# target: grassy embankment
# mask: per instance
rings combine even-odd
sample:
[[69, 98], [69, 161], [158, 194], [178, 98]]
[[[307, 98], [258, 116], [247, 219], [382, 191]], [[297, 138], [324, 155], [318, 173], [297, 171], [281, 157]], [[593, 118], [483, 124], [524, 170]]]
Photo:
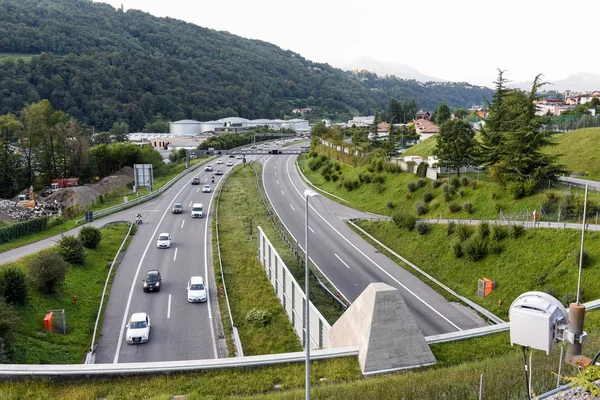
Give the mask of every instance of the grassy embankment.
[[437, 134], [417, 144], [402, 152], [401, 156], [420, 156], [427, 160], [427, 157], [433, 155], [433, 150], [437, 143]]
[[[0, 253], [6, 251], [32, 243], [54, 236], [59, 235], [76, 227], [75, 221], [83, 217], [86, 210], [96, 211], [123, 203], [124, 196], [128, 196], [130, 200], [135, 196], [129, 187], [124, 186], [120, 188], [102, 195], [102, 200], [99, 199], [91, 205], [83, 207], [79, 207], [74, 217], [57, 224], [55, 224], [45, 231], [30, 235], [11, 242], [0, 244]], [[156, 178], [154, 190], [158, 190], [165, 184], [185, 169], [185, 163], [174, 166], [169, 172]], [[200, 157], [191, 161], [190, 165], [194, 165], [203, 161], [205, 161], [206, 157]], [[139, 193], [140, 196], [149, 192], [144, 188]]]
[[8, 60], [12, 60], [16, 62], [17, 60], [22, 59], [26, 62], [30, 62], [34, 54], [14, 53], [0, 53], [0, 62], [4, 62]]
[[[299, 283], [303, 286], [303, 270], [296, 267], [296, 259], [282, 240], [265, 210], [256, 188], [256, 176], [251, 168], [238, 167], [225, 185], [222, 193], [218, 212], [219, 234], [225, 279], [234, 322], [239, 332], [245, 355], [251, 355], [301, 351], [300, 343], [265, 273], [264, 269], [257, 258], [257, 226], [261, 227], [278, 250], [280, 255]], [[331, 322], [335, 321], [341, 313], [327, 294], [323, 292], [316, 282], [313, 282], [311, 300]], [[254, 308], [265, 310], [271, 313], [272, 321], [264, 327], [257, 326], [246, 321], [246, 314]], [[224, 326], [229, 333], [231, 329], [225, 300], [222, 296], [219, 302]], [[214, 267], [218, 285], [222, 285], [217, 253], [216, 242], [213, 241]], [[260, 164], [252, 164], [260, 176]], [[252, 221], [252, 239], [250, 235], [250, 217]]]
[[[17, 342], [24, 351], [18, 363], [37, 364], [69, 364], [82, 362], [91, 343], [92, 333], [100, 302], [102, 292], [110, 266], [129, 228], [128, 224], [111, 224], [101, 229], [102, 239], [97, 249], [86, 249], [87, 258], [84, 266], [70, 265], [63, 289], [52, 295], [45, 295], [30, 289], [26, 305], [15, 307], [20, 319], [16, 329]], [[43, 329], [43, 320], [48, 310], [65, 309], [66, 321], [68, 331], [66, 335], [48, 332]], [[14, 263], [27, 271], [27, 260], [35, 255], [30, 255]], [[72, 301], [75, 294], [78, 298], [77, 305]]]
[[[362, 376], [355, 357], [311, 362], [312, 397], [318, 399], [382, 400], [403, 398], [410, 399], [477, 399], [479, 392], [479, 378], [483, 374], [485, 399], [494, 400], [523, 398], [526, 392], [523, 374], [523, 360], [520, 347], [510, 347], [508, 333], [500, 334], [453, 343], [433, 345], [432, 349], [439, 363], [434, 367], [418, 370], [405, 371], [366, 378]], [[128, 377], [100, 380], [83, 379], [72, 381], [21, 381], [0, 383], [0, 397], [7, 399], [67, 399], [71, 400], [97, 398], [111, 399], [168, 399], [175, 395], [186, 395], [186, 399], [229, 398], [278, 399], [299, 399], [304, 397], [304, 367], [302, 363], [296, 363], [262, 368], [240, 369], [165, 375], [152, 377]], [[555, 388], [561, 346], [557, 346], [549, 357], [537, 350], [533, 354], [533, 389], [537, 395]], [[592, 340], [584, 345], [584, 354], [591, 358], [600, 347], [600, 312], [588, 312], [586, 316], [586, 329]], [[564, 363], [562, 376], [572, 376], [578, 372]]]
[[[545, 204], [549, 214], [542, 216], [541, 221], [557, 221], [560, 202], [569, 189], [562, 185], [550, 190], [539, 190], [532, 195], [515, 201], [508, 192], [493, 182], [478, 180], [474, 189], [471, 182], [466, 186], [459, 187], [448, 202], [444, 197], [443, 185], [433, 188], [431, 179], [417, 177], [411, 173], [369, 172], [369, 166], [366, 161], [357, 159], [324, 146], [317, 146], [316, 150], [321, 154], [337, 159], [340, 166], [338, 182], [325, 180], [320, 170], [312, 171], [309, 167], [310, 158], [306, 158], [304, 173], [313, 184], [326, 191], [347, 200], [350, 207], [383, 215], [391, 215], [396, 209], [403, 209], [415, 213], [415, 203], [424, 201], [424, 193], [432, 193], [433, 199], [427, 204], [427, 212], [420, 217], [427, 218], [478, 219], [497, 219], [501, 208], [505, 216], [516, 215], [518, 220], [524, 220], [526, 212], [531, 215], [533, 209], [539, 209], [540, 204]], [[362, 182], [358, 188], [349, 191], [342, 184], [342, 179], [359, 179], [359, 175], [371, 175], [371, 182]], [[421, 179], [425, 185], [411, 192], [406, 186], [410, 183], [416, 183]], [[590, 192], [589, 199], [596, 204], [600, 204], [600, 193]], [[450, 203], [455, 203], [462, 207], [461, 211], [452, 213], [449, 207]], [[583, 201], [583, 189], [572, 188], [572, 192]], [[464, 208], [465, 203], [472, 203], [472, 212], [470, 215]], [[383, 183], [377, 183], [372, 178], [376, 175], [382, 176]], [[554, 194], [554, 200], [549, 200], [550, 193]], [[563, 211], [561, 221], [566, 219]], [[301, 168], [304, 163], [298, 162]]]
[[[428, 233], [424, 235], [398, 227], [391, 221], [359, 221], [358, 225], [385, 245], [457, 292], [479, 304], [504, 319], [508, 321], [508, 309], [513, 300], [524, 292], [534, 290], [548, 292], [566, 304], [576, 300], [577, 280], [581, 232], [576, 230], [535, 229], [526, 231], [518, 238], [507, 237], [497, 242], [501, 247], [501, 254], [488, 254], [482, 259], [473, 262], [465, 256], [456, 259], [450, 244], [459, 239], [457, 231], [448, 236], [445, 225], [430, 225]], [[600, 289], [597, 278], [600, 268], [600, 232], [587, 232], [586, 236], [585, 249], [590, 256], [589, 265], [582, 270], [582, 298], [584, 302], [600, 298]], [[485, 298], [475, 296], [478, 280], [484, 277], [496, 280], [496, 289]], [[395, 257], [389, 257], [409, 271], [414, 271]], [[497, 305], [500, 298], [504, 304]], [[424, 282], [430, 283], [425, 277]]]
[[557, 135], [555, 138], [557, 145], [549, 148], [545, 151], [552, 154], [560, 154], [559, 162], [567, 167], [570, 172], [580, 172], [586, 174], [580, 178], [592, 180], [600, 181], [600, 128], [586, 128], [571, 132]]

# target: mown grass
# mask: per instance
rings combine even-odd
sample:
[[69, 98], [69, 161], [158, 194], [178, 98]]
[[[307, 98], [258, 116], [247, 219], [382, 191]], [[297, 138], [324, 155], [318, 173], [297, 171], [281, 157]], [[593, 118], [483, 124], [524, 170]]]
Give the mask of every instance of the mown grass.
[[557, 135], [555, 138], [557, 145], [546, 149], [549, 154], [560, 154], [559, 163], [564, 164], [569, 172], [586, 172], [582, 179], [586, 179], [600, 181], [600, 128], [586, 128], [571, 132]]
[[431, 137], [421, 142], [420, 142], [406, 150], [402, 152], [402, 156], [420, 156], [427, 160], [427, 157], [433, 155], [433, 151], [436, 146], [437, 142], [437, 134]]
[[[266, 227], [271, 223], [265, 214], [256, 189], [256, 177], [250, 168], [236, 167], [239, 169], [229, 179], [224, 187], [220, 198], [218, 222], [224, 276], [230, 303], [233, 320], [238, 330], [245, 355], [253, 355], [301, 351], [302, 348], [287, 316], [276, 296], [257, 257], [257, 226]], [[271, 322], [265, 326], [256, 326], [246, 320], [246, 315], [254, 308], [268, 311], [272, 316]], [[222, 321], [229, 317], [224, 297], [220, 297]], [[217, 285], [222, 285], [216, 250], [214, 256]], [[250, 237], [250, 218], [252, 218], [254, 236]]]
[[[369, 377], [362, 376], [356, 358], [352, 357], [311, 362], [312, 397], [316, 399], [477, 399], [479, 392], [479, 380], [482, 373], [484, 384], [484, 398], [493, 400], [522, 398], [526, 396], [525, 384], [523, 376], [523, 360], [520, 347], [510, 347], [508, 332], [459, 342], [431, 345], [439, 364], [433, 367]], [[243, 398], [262, 399], [304, 399], [304, 364], [297, 363], [250, 369], [235, 369], [144, 377], [115, 378], [98, 380], [80, 379], [69, 381], [55, 381], [49, 380], [4, 382], [0, 383], [0, 396], [5, 399], [67, 399], [71, 400], [96, 398], [115, 399], [169, 399], [176, 395], [185, 395], [187, 399]], [[561, 345], [557, 345], [549, 357], [539, 351], [533, 351], [533, 389], [537, 395], [555, 389]], [[592, 340], [584, 345], [584, 354], [591, 358], [600, 347], [600, 313], [594, 311], [586, 313], [586, 329]], [[564, 363], [562, 376], [573, 376], [578, 371]]]
[[[416, 232], [397, 227], [392, 221], [361, 221], [357, 224], [391, 249], [457, 292], [481, 305], [501, 318], [508, 319], [508, 307], [514, 299], [526, 291], [535, 290], [547, 292], [566, 303], [575, 301], [581, 232], [576, 230], [533, 229], [526, 231], [520, 238], [505, 238], [498, 242], [501, 247], [501, 254], [489, 254], [479, 261], [471, 261], [465, 256], [456, 259], [451, 248], [451, 242], [458, 240], [456, 232], [448, 237], [445, 225], [430, 225], [430, 231], [425, 235], [420, 235]], [[600, 298], [600, 289], [597, 278], [600, 268], [600, 232], [587, 232], [586, 236], [585, 247], [590, 256], [589, 265], [582, 271], [582, 301], [590, 301]], [[496, 289], [485, 298], [475, 296], [478, 280], [484, 277], [496, 280]], [[392, 256], [393, 260], [403, 265], [401, 261]], [[430, 284], [434, 289], [439, 290], [436, 285]], [[412, 268], [405, 266], [407, 270], [413, 272]], [[497, 304], [500, 299], [504, 304]], [[427, 279], [422, 280], [429, 283]]]
[[[127, 185], [106, 193], [102, 196], [102, 201], [98, 200], [90, 205], [78, 208], [73, 217], [55, 225], [44, 231], [31, 235], [6, 243], [0, 244], [0, 253], [45, 239], [64, 233], [78, 226], [74, 223], [79, 219], [84, 217], [84, 211], [89, 210], [96, 211], [123, 203], [123, 197], [128, 196], [131, 201], [135, 195]], [[155, 183], [154, 190], [157, 190], [186, 168], [184, 163], [176, 166], [169, 170], [166, 174], [155, 179]], [[192, 160], [189, 165], [194, 165], [201, 162], [206, 162], [207, 157], [203, 156]], [[147, 190], [141, 188], [139, 195], [148, 194]]]
[[[474, 189], [470, 184], [458, 188], [447, 202], [444, 196], [443, 185], [433, 188], [431, 179], [417, 177], [410, 172], [390, 173], [383, 171], [369, 174], [367, 161], [357, 159], [323, 146], [316, 146], [317, 151], [330, 157], [342, 157], [339, 174], [340, 178], [337, 182], [325, 180], [320, 170], [313, 171], [308, 167], [311, 158], [307, 158], [303, 171], [307, 178], [316, 186], [348, 201], [350, 207], [383, 215], [392, 215], [395, 210], [402, 209], [415, 213], [415, 203], [424, 201], [424, 194], [430, 192], [434, 198], [427, 204], [427, 212], [420, 217], [426, 218], [471, 219], [498, 219], [500, 209], [507, 218], [513, 216], [518, 220], [524, 220], [526, 214], [531, 215], [534, 209], [539, 209], [543, 203], [548, 205], [548, 215], [542, 216], [541, 221], [557, 221], [560, 201], [569, 190], [564, 184], [550, 190], [539, 189], [532, 195], [515, 201], [508, 192], [500, 186], [490, 181], [478, 180]], [[358, 179], [361, 174], [382, 175], [384, 183], [361, 183], [357, 189], [349, 190], [342, 186], [342, 179], [354, 178]], [[416, 183], [421, 179], [426, 184], [412, 192], [406, 187], [410, 183]], [[595, 204], [600, 204], [600, 193], [590, 191], [589, 200]], [[462, 207], [461, 211], [452, 213], [448, 205], [454, 202]], [[583, 200], [583, 189], [572, 188], [571, 192]], [[463, 207], [466, 203], [472, 203], [473, 207], [470, 215]], [[557, 199], [549, 203], [548, 199], [550, 192]], [[563, 212], [561, 221], [566, 220]], [[476, 174], [468, 179], [475, 179]], [[300, 169], [303, 163], [299, 161]], [[353, 161], [356, 165], [348, 164]]]
[[16, 53], [0, 53], [0, 62], [6, 62], [4, 61], [11, 60], [16, 61], [19, 59], [21, 59], [26, 62], [30, 62], [34, 54]]
[[[70, 265], [63, 290], [53, 295], [45, 295], [30, 289], [26, 305], [15, 307], [20, 319], [16, 328], [16, 336], [18, 345], [23, 351], [18, 362], [29, 364], [66, 364], [81, 363], [91, 343], [93, 329], [99, 306], [103, 288], [110, 265], [129, 228], [128, 224], [111, 224], [101, 229], [103, 238], [96, 249], [86, 249], [87, 259], [83, 266]], [[67, 331], [66, 335], [44, 331], [43, 320], [48, 310], [65, 309]], [[26, 271], [29, 258], [36, 255], [30, 255], [14, 263]], [[73, 300], [74, 294], [78, 299], [77, 304]]]

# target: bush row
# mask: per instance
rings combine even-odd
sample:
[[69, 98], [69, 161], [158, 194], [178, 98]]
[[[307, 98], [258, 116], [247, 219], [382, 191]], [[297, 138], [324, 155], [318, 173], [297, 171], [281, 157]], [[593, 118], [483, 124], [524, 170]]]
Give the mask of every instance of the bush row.
[[4, 227], [0, 228], [0, 244], [6, 243], [20, 238], [26, 236], [46, 230], [48, 227], [48, 217], [39, 217], [26, 221], [20, 222]]

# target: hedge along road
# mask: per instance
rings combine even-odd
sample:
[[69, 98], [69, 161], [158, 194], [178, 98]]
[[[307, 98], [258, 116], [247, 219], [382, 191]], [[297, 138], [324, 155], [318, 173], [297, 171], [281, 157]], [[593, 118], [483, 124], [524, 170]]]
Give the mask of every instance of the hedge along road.
[[[350, 229], [338, 215], [346, 218], [363, 214], [322, 197], [310, 199], [309, 225], [311, 246], [311, 259], [329, 278], [349, 301], [353, 301], [371, 282], [384, 282], [399, 289], [420, 328], [425, 335], [431, 335], [472, 328], [486, 325], [484, 321], [460, 305], [450, 303], [427, 285], [382, 254]], [[294, 157], [272, 157], [264, 162], [263, 180], [269, 199], [282, 221], [300, 244], [304, 244], [304, 199], [302, 194], [306, 186], [298, 175], [294, 163]]]

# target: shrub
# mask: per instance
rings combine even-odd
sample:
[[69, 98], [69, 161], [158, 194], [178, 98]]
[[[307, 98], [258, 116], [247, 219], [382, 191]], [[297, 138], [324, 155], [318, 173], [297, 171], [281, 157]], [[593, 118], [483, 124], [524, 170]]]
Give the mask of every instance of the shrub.
[[452, 195], [449, 193], [444, 193], [444, 198], [445, 202], [449, 203], [452, 199]]
[[486, 222], [480, 222], [478, 226], [477, 224], [477, 234], [479, 234], [482, 238], [486, 238], [489, 236], [490, 232], [490, 227], [488, 223]]
[[462, 198], [464, 197], [466, 193], [464, 189], [460, 189], [458, 192], [459, 196]]
[[373, 176], [373, 181], [377, 183], [383, 184], [385, 181], [385, 175], [381, 174], [377, 174]]
[[453, 190], [452, 186], [447, 183], [445, 183], [442, 187], [443, 192], [446, 194], [454, 194], [454, 190]]
[[470, 260], [475, 262], [485, 257], [486, 253], [486, 243], [485, 239], [478, 234], [471, 236], [468, 240], [463, 243], [463, 252]]
[[534, 193], [537, 186], [537, 182], [536, 181], [532, 179], [527, 179], [523, 184], [524, 197], [525, 196], [529, 196], [533, 194]]
[[327, 181], [329, 182], [331, 179], [331, 175], [329, 174], [323, 174], [323, 178]]
[[450, 202], [448, 205], [449, 209], [451, 213], [456, 213], [461, 211], [462, 209], [462, 208], [458, 203], [454, 202]]
[[335, 171], [338, 171], [338, 173], [341, 169], [341, 167], [339, 163], [334, 163], [334, 167]]
[[20, 268], [15, 265], [8, 265], [0, 270], [0, 295], [4, 298], [7, 303], [19, 305], [24, 305], [26, 302], [28, 293], [27, 274]]
[[63, 216], [58, 216], [51, 218], [48, 222], [48, 228], [50, 228], [61, 225], [65, 222], [66, 222], [66, 218]]
[[519, 225], [510, 225], [508, 229], [508, 233], [511, 238], [518, 238], [522, 235], [525, 230], [525, 229], [523, 226]]
[[399, 164], [393, 163], [387, 162], [389, 163], [385, 163], [384, 169], [389, 173], [401, 173], [402, 171], [402, 170]]
[[507, 186], [508, 191], [511, 196], [511, 198], [515, 200], [523, 198], [525, 194], [525, 190], [523, 184], [520, 182], [510, 182]]
[[332, 181], [337, 182], [339, 179], [339, 175], [335, 174], [332, 174], [331, 177]]
[[247, 313], [245, 318], [247, 322], [256, 326], [263, 327], [267, 325], [271, 322], [272, 318], [272, 314], [266, 310], [254, 308]]
[[417, 182], [417, 186], [420, 188], [424, 187], [426, 184], [425, 180], [421, 179], [420, 178]]
[[389, 200], [386, 204], [387, 207], [391, 209], [393, 209], [395, 206], [394, 202], [391, 200]]
[[416, 220], [415, 216], [405, 211], [397, 211], [392, 215], [392, 219], [397, 226], [411, 230], [415, 227]]
[[360, 172], [358, 176], [358, 179], [362, 182], [366, 183], [370, 183], [372, 179], [372, 174], [367, 172]]
[[48, 217], [39, 217], [41, 218], [36, 218], [26, 221], [13, 224], [0, 228], [0, 244], [9, 242], [18, 239], [18, 238], [26, 236], [46, 230], [48, 227]]
[[505, 226], [497, 225], [492, 225], [490, 229], [490, 234], [489, 236], [491, 241], [499, 241], [507, 237], [508, 236], [508, 232], [506, 227]]
[[438, 180], [436, 179], [434, 180], [433, 180], [431, 184], [432, 184], [432, 188], [434, 189], [438, 188], [442, 183]]
[[327, 160], [327, 156], [323, 154], [322, 153], [319, 157], [319, 159], [321, 162], [325, 162]]
[[78, 238], [84, 247], [91, 249], [96, 249], [101, 240], [102, 236], [101, 232], [98, 228], [91, 226], [85, 226], [79, 231]]
[[447, 225], [447, 235], [452, 235], [455, 231], [456, 227], [456, 223], [452, 221], [449, 221]]
[[458, 237], [460, 241], [464, 241], [468, 240], [472, 233], [471, 229], [468, 225], [458, 224], [456, 228], [456, 232]]
[[417, 215], [423, 215], [427, 213], [428, 212], [428, 208], [427, 207], [424, 203], [419, 201], [415, 203], [415, 210]]
[[33, 288], [43, 293], [49, 294], [57, 291], [63, 286], [68, 267], [68, 263], [58, 254], [51, 252], [44, 252], [39, 254], [29, 262], [29, 280]]
[[449, 182], [451, 186], [455, 189], [456, 189], [461, 186], [460, 185], [461, 183], [459, 178], [455, 176], [451, 178]]
[[576, 261], [576, 266], [579, 267], [580, 259], [581, 257], [581, 262], [582, 268], [586, 268], [589, 265], [590, 261], [590, 256], [588, 252], [584, 251], [582, 252], [584, 253], [579, 254], [575, 257]]
[[425, 192], [423, 196], [423, 201], [426, 203], [428, 203], [433, 200], [434, 196], [432, 192]]
[[470, 202], [466, 202], [463, 204], [463, 208], [468, 214], [472, 214], [473, 212], [473, 204]]
[[457, 259], [463, 256], [463, 251], [461, 242], [458, 240], [456, 240], [452, 242], [451, 246], [453, 253]]
[[552, 191], [548, 191], [544, 193], [548, 201], [551, 203], [555, 202], [557, 199], [556, 193]]
[[470, 183], [472, 190], [475, 190], [477, 187], [477, 181], [474, 180], [470, 182]]
[[376, 182], [374, 186], [374, 189], [376, 193], [382, 193], [384, 192], [385, 188], [380, 182]]
[[415, 226], [418, 233], [421, 235], [427, 234], [429, 231], [429, 226], [427, 223], [420, 221], [418, 222], [417, 222]]
[[319, 158], [311, 158], [311, 159], [308, 164], [309, 168], [313, 171], [316, 171], [320, 169], [322, 165], [322, 163]]
[[74, 236], [70, 235], [63, 235], [58, 243], [58, 252], [61, 257], [68, 263], [81, 265], [85, 263], [86, 257], [85, 251], [83, 246], [81, 242]]
[[354, 177], [345, 177], [343, 180], [343, 187], [345, 188], [349, 191], [356, 189], [360, 186], [360, 183], [358, 179]]
[[493, 200], [497, 200], [497, 199], [501, 198], [503, 193], [501, 189], [495, 188], [494, 188], [491, 193], [491, 199]]
[[496, 255], [501, 253], [502, 249], [501, 245], [497, 242], [491, 241], [490, 239], [487, 244], [487, 253]]
[[463, 186], [467, 186], [469, 184], [469, 180], [466, 176], [462, 176], [464, 177], [461, 177], [460, 181], [462, 185]]
[[409, 182], [406, 187], [407, 187], [407, 188], [410, 192], [414, 192], [416, 189], [417, 188], [415, 182]]

